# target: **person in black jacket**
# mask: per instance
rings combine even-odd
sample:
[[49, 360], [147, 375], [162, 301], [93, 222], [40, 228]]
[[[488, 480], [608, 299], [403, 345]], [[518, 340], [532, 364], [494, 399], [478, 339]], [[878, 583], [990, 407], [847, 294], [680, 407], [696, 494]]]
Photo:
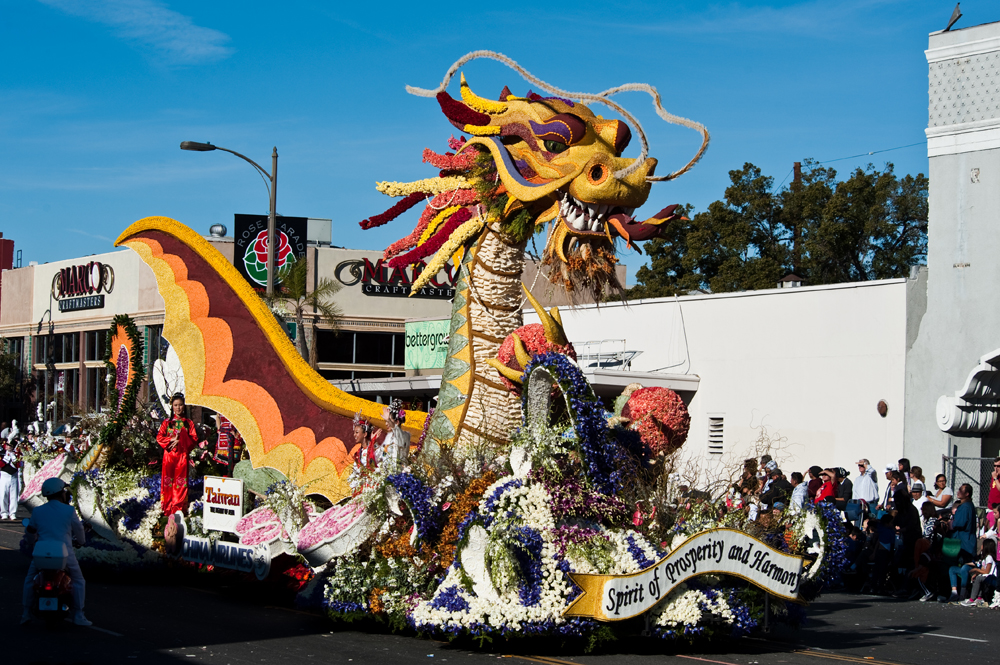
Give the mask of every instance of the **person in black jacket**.
[[788, 504], [793, 489], [790, 483], [784, 478], [780, 469], [774, 468], [769, 473], [771, 482], [767, 492], [761, 495], [761, 502], [769, 509], [773, 508], [776, 503]]

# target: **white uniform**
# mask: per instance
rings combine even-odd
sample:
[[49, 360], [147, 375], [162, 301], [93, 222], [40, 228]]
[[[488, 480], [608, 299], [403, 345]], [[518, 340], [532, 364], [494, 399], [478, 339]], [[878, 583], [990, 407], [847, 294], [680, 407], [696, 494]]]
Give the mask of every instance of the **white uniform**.
[[[82, 545], [85, 541], [84, 528], [73, 507], [59, 501], [50, 501], [34, 509], [30, 519], [30, 525], [38, 531], [38, 540], [53, 540], [65, 543], [69, 552], [66, 569], [72, 581], [72, 594], [76, 616], [83, 617], [85, 597], [85, 581], [73, 549], [73, 538]], [[33, 561], [25, 579], [23, 594], [23, 607], [27, 610], [32, 603], [33, 595], [33, 580], [38, 572]]]
[[2, 460], [5, 466], [0, 471], [0, 519], [15, 519], [18, 503], [18, 490], [17, 457], [13, 451], [9, 451], [2, 454]]

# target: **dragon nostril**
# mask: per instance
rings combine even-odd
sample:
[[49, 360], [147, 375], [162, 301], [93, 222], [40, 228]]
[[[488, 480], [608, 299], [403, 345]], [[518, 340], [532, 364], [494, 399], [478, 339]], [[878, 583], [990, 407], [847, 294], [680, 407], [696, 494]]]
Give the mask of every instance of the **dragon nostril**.
[[605, 179], [607, 172], [604, 166], [600, 164], [596, 164], [590, 169], [589, 176], [589, 180], [596, 185]]

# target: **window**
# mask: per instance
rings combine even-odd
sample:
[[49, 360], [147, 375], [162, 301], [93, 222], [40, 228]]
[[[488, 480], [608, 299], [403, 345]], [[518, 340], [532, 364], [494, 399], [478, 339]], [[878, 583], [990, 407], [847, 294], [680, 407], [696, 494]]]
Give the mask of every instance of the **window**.
[[54, 363], [62, 363], [77, 362], [79, 358], [79, 333], [65, 333], [41, 336], [37, 337], [35, 364], [45, 364], [50, 361]]
[[403, 365], [405, 356], [405, 335], [401, 333], [346, 331], [335, 334], [330, 330], [317, 330], [317, 361], [323, 363], [382, 365]]
[[84, 333], [85, 337], [85, 361], [103, 361], [106, 351], [107, 338], [108, 330], [99, 330], [97, 331], [91, 331]]
[[708, 453], [711, 455], [722, 455], [724, 451], [724, 414], [718, 414], [716, 415], [709, 415], [708, 434]]
[[107, 384], [106, 380], [107, 373], [105, 368], [87, 368], [86, 371], [87, 382], [86, 407], [89, 412], [102, 412], [106, 406], [106, 400]]

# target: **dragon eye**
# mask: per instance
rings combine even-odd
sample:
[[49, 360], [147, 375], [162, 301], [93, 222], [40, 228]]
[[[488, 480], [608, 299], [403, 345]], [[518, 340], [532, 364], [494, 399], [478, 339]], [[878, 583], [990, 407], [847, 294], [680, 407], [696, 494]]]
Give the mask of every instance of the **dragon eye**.
[[561, 153], [567, 150], [569, 146], [564, 143], [552, 140], [545, 140], [543, 144], [546, 150], [552, 153]]

